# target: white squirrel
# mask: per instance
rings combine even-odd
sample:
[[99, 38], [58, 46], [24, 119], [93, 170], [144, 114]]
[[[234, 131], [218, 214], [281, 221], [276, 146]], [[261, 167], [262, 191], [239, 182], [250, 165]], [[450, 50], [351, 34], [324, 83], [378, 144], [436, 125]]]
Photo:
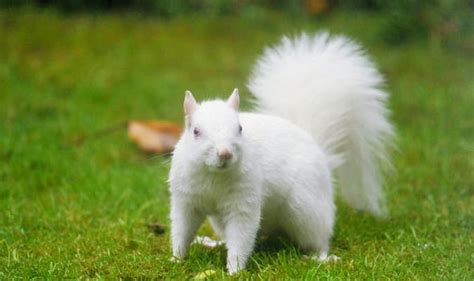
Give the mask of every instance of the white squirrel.
[[312, 36], [304, 34], [292, 39], [286, 37], [275, 47], [267, 49], [257, 63], [249, 81], [249, 88], [255, 99], [256, 113], [239, 113], [239, 94], [236, 88], [227, 101], [219, 100], [205, 101], [198, 104], [190, 92], [186, 92], [184, 104], [185, 130], [174, 151], [169, 178], [171, 197], [171, 233], [173, 257], [178, 260], [186, 257], [190, 245], [200, 225], [208, 216], [215, 233], [224, 239], [227, 250], [227, 268], [230, 275], [244, 268], [253, 249], [258, 232], [270, 234], [282, 230], [303, 250], [323, 260], [327, 260], [334, 225], [336, 208], [333, 193], [333, 172], [338, 182], [343, 199], [354, 208], [367, 211], [377, 216], [386, 214], [381, 185], [383, 167], [390, 165], [387, 149], [392, 143], [394, 130], [387, 118], [388, 112], [385, 104], [388, 94], [382, 89], [383, 77], [357, 44], [341, 36], [332, 37], [327, 33], [319, 33]]

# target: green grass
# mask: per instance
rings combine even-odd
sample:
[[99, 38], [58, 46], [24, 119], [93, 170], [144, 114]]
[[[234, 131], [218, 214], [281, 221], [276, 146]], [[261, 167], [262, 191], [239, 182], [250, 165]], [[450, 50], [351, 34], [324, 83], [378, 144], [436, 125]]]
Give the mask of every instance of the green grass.
[[[164, 21], [141, 18], [135, 15], [83, 15], [61, 16], [49, 11], [25, 10], [2, 10], [0, 14], [0, 280], [14, 277], [63, 278], [190, 278], [207, 269], [215, 269], [217, 277], [225, 277], [225, 249], [209, 250], [193, 245], [188, 261], [181, 264], [170, 263], [169, 230], [162, 236], [155, 236], [146, 225], [157, 221], [169, 226], [167, 217], [169, 206], [166, 179], [169, 166], [169, 158], [145, 155], [129, 142], [124, 128], [105, 134], [96, 133], [133, 118], [171, 119], [180, 123], [184, 89], [191, 89], [199, 99], [227, 95], [235, 87], [240, 87], [246, 99], [245, 79], [264, 44], [275, 42], [281, 34], [323, 28], [348, 34], [363, 43], [387, 77], [394, 122], [397, 126], [399, 151], [394, 154], [395, 173], [388, 178], [387, 193], [391, 217], [382, 222], [350, 209], [340, 202], [332, 252], [343, 259], [337, 264], [319, 264], [304, 260], [300, 251], [286, 241], [260, 242], [246, 271], [241, 273], [240, 278], [269, 279], [299, 278], [370, 279], [435, 279], [474, 280], [474, 63], [471, 55], [441, 48], [434, 42], [415, 42], [399, 47], [388, 46], [379, 40], [380, 15], [337, 14], [318, 21], [294, 20], [277, 15], [265, 15], [261, 17], [210, 19], [196, 17]], [[210, 226], [203, 226], [201, 233], [211, 234]], [[79, 138], [85, 138], [83, 143], [74, 142]]]

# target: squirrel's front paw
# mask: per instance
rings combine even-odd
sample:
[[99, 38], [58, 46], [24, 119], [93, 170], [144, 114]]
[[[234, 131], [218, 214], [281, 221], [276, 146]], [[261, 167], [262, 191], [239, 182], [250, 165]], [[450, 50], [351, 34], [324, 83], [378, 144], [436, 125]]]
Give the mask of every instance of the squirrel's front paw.
[[229, 275], [235, 275], [241, 271], [241, 270], [245, 268], [241, 266], [237, 261], [238, 260], [233, 260], [235, 261], [228, 261], [227, 266], [227, 270]]
[[184, 260], [182, 258], [175, 256], [171, 256], [173, 257], [170, 257], [169, 261], [176, 263], [180, 263]]
[[231, 275], [235, 275], [240, 272], [241, 269], [239, 268], [232, 268], [232, 267], [228, 265], [227, 268], [228, 274]]
[[313, 255], [309, 256], [305, 255], [304, 254], [303, 259], [310, 259], [317, 262], [324, 263], [331, 263], [338, 262], [341, 258], [335, 255], [332, 255], [323, 254], [319, 255]]
[[319, 262], [326, 263], [338, 262], [341, 258], [335, 255], [330, 255], [328, 256], [323, 258], [319, 257], [317, 257], [317, 259]]

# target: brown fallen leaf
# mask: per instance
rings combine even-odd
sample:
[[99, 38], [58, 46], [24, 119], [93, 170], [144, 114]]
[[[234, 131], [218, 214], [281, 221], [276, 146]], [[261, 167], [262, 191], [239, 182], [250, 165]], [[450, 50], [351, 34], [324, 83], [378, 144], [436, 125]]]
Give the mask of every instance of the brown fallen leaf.
[[158, 120], [132, 120], [128, 122], [128, 137], [139, 146], [139, 148], [147, 152], [157, 153], [162, 154], [167, 153], [172, 151], [181, 134], [182, 128], [180, 125], [168, 121]]
[[304, 3], [306, 10], [309, 14], [314, 15], [320, 14], [326, 11], [330, 8], [329, 1], [327, 0], [305, 0]]

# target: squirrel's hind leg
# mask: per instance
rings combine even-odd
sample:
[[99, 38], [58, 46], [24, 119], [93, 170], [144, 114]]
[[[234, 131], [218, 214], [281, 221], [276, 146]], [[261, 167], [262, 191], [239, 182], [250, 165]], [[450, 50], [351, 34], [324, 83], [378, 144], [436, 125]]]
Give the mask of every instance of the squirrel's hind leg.
[[299, 192], [296, 192], [288, 198], [286, 208], [284, 208], [282, 219], [280, 221], [285, 230], [291, 239], [304, 251], [321, 261], [325, 261], [328, 259], [333, 259], [333, 257], [328, 255], [330, 243], [332, 237], [335, 214], [335, 208], [332, 197], [324, 198], [324, 196], [317, 196], [308, 192], [309, 188], [317, 188], [312, 186], [310, 187], [300, 187]]

